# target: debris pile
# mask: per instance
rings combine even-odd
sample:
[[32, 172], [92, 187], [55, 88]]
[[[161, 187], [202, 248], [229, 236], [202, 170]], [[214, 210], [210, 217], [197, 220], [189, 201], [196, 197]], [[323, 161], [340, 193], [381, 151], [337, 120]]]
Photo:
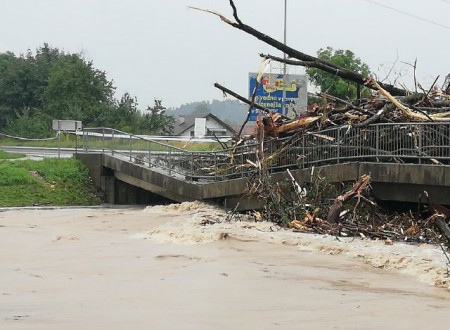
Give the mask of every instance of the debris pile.
[[316, 103], [309, 106], [306, 112], [294, 120], [287, 120], [278, 114], [270, 112], [263, 121], [267, 136], [278, 136], [282, 133], [293, 131], [301, 127], [310, 125], [310, 130], [322, 130], [330, 126], [349, 125], [356, 128], [362, 128], [374, 123], [419, 122], [450, 122], [450, 95], [445, 94], [442, 90], [436, 87], [422, 93], [412, 93], [407, 96], [395, 97], [385, 90], [372, 78], [367, 78], [366, 84], [375, 87], [379, 92], [366, 99], [361, 99], [351, 102], [323, 93], [318, 94], [323, 98], [322, 106]]
[[387, 245], [395, 241], [401, 241], [415, 243], [443, 243], [450, 247], [450, 229], [448, 225], [450, 218], [450, 209], [442, 205], [432, 203], [427, 192], [424, 192], [414, 210], [404, 210], [400, 212], [388, 212], [371, 197], [370, 175], [364, 175], [354, 184], [343, 189], [329, 182], [326, 177], [317, 172], [311, 183], [304, 183], [302, 187], [295, 180], [293, 176], [284, 182], [272, 182], [270, 178], [262, 175], [252, 178], [252, 193], [257, 194], [260, 199], [264, 200], [264, 207], [262, 211], [255, 213], [255, 222], [264, 219], [274, 222], [282, 226], [292, 228], [293, 231], [333, 235], [337, 237], [359, 237], [371, 239], [383, 239]]
[[[450, 231], [446, 221], [450, 219], [450, 210], [442, 205], [430, 204], [429, 199], [425, 205], [418, 205], [418, 209], [414, 212], [410, 211], [399, 214], [387, 214], [373, 201], [368, 198], [370, 177], [366, 174], [355, 183], [351, 189], [336, 198], [329, 208], [327, 219], [319, 218], [319, 208], [316, 208], [312, 214], [307, 210], [302, 219], [294, 219], [287, 225], [295, 231], [327, 234], [335, 236], [352, 237], [359, 236], [363, 238], [378, 239], [383, 239], [386, 244], [393, 244], [393, 241], [401, 241], [419, 243], [444, 243], [450, 246]], [[361, 201], [370, 207], [370, 212], [358, 210]], [[344, 203], [351, 201], [352, 199], [356, 199], [355, 203], [344, 208]]]
[[[289, 166], [295, 165], [295, 160], [291, 159], [277, 168], [283, 171], [287, 170], [292, 180], [285, 188], [281, 182], [272, 182], [269, 174], [274, 171], [272, 164], [279, 161], [285, 150], [289, 149], [301, 138], [312, 136], [310, 140], [303, 139], [301, 154], [293, 155], [307, 161], [311, 160], [313, 148], [325, 141], [331, 148], [315, 150], [315, 154], [328, 153], [329, 158], [338, 157], [351, 158], [357, 148], [359, 155], [396, 162], [414, 162], [423, 158], [432, 165], [450, 161], [450, 98], [449, 77], [441, 90], [436, 86], [437, 78], [428, 91], [416, 83], [414, 92], [366, 77], [332, 63], [303, 53], [245, 24], [239, 19], [235, 4], [230, 0], [234, 20], [212, 11], [201, 10], [218, 16], [226, 24], [251, 35], [285, 53], [289, 59], [282, 59], [274, 56], [261, 54], [265, 61], [274, 60], [288, 64], [318, 69], [374, 91], [367, 97], [354, 100], [344, 100], [325, 93], [318, 93], [320, 101], [309, 106], [307, 111], [294, 118], [275, 113], [257, 104], [255, 96], [263, 71], [259, 73], [253, 93], [248, 99], [217, 83], [215, 87], [249, 105], [247, 117], [234, 141], [234, 150], [250, 141], [255, 145], [255, 158], [246, 160], [248, 164], [235, 164], [232, 156], [232, 165], [253, 167], [253, 176], [249, 181], [249, 193], [258, 195], [264, 202], [263, 218], [288, 226], [295, 230], [345, 236], [358, 236], [382, 239], [389, 245], [394, 239], [415, 242], [445, 242], [450, 246], [450, 232], [449, 228], [450, 210], [442, 205], [433, 205], [429, 200], [424, 204], [419, 203], [417, 210], [394, 215], [387, 215], [370, 196], [370, 175], [364, 175], [348, 190], [339, 189], [327, 183], [325, 177], [317, 176], [308, 188], [299, 185], [289, 171]], [[255, 134], [242, 138], [241, 133], [255, 107], [259, 111]]]

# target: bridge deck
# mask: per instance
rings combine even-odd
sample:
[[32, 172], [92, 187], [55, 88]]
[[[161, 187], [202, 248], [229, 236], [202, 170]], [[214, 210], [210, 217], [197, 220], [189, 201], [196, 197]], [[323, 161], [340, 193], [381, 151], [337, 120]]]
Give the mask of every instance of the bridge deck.
[[[239, 203], [239, 210], [258, 208], [258, 201], [254, 198], [247, 197], [242, 199], [250, 182], [246, 177], [217, 181], [191, 181], [179, 176], [160, 169], [152, 168], [118, 157], [106, 154], [86, 153], [78, 153], [77, 157], [87, 164], [90, 169], [92, 177], [96, 183], [105, 193], [107, 201], [120, 200], [120, 183], [125, 183], [178, 202], [196, 200], [211, 200], [223, 202], [230, 208], [234, 208]], [[357, 180], [361, 175], [369, 173], [372, 178], [372, 190], [376, 198], [383, 200], [417, 202], [419, 196], [426, 190], [431, 196], [433, 203], [450, 204], [450, 165], [427, 165], [353, 162], [349, 163], [320, 166], [314, 168], [314, 172], [326, 175], [330, 182], [349, 182]], [[312, 177], [312, 169], [299, 169], [291, 171], [299, 183], [310, 182]], [[271, 174], [275, 183], [288, 179], [286, 171]]]
[[[361, 129], [348, 126], [341, 126], [312, 133], [306, 133], [298, 137], [288, 137], [264, 142], [265, 159], [272, 159], [267, 165], [270, 172], [279, 172], [287, 168], [294, 169], [358, 161], [363, 162], [398, 163], [429, 164], [433, 163], [450, 164], [450, 123], [396, 123], [392, 124], [374, 124]], [[121, 155], [136, 163], [166, 171], [170, 175], [178, 175], [188, 180], [208, 180], [219, 181], [248, 176], [256, 170], [254, 166], [258, 161], [256, 152], [257, 144], [246, 144], [233, 149], [207, 152], [194, 152], [111, 129], [103, 128], [99, 129], [86, 129], [83, 133], [83, 147], [85, 151], [95, 149], [116, 155]]]
[[[267, 169], [273, 178], [281, 179], [286, 175], [285, 170], [289, 167], [300, 183], [310, 180], [309, 174], [312, 168], [319, 169], [333, 182], [357, 180], [362, 174], [371, 174], [373, 190], [377, 198], [404, 201], [417, 201], [419, 195], [425, 190], [433, 194], [433, 202], [437, 203], [450, 204], [450, 123], [397, 123], [371, 125], [364, 128], [353, 128], [349, 126], [341, 126], [312, 133], [306, 133], [298, 137], [288, 137], [264, 142], [264, 151]], [[99, 129], [85, 129], [83, 133], [83, 144], [84, 154], [79, 153], [79, 157], [89, 163], [89, 155], [93, 149], [102, 153], [95, 157], [96, 165], [90, 166], [91, 171], [98, 166], [98, 180], [109, 177], [152, 192], [176, 201], [199, 199], [237, 199], [244, 193], [249, 179], [258, 169], [257, 144], [246, 144], [233, 149], [207, 152], [194, 152], [112, 129], [101, 128]]]

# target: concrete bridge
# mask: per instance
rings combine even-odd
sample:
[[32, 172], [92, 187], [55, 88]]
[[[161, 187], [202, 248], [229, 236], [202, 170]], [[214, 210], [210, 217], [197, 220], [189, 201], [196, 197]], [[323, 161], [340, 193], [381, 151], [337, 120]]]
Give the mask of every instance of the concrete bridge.
[[[267, 165], [274, 183], [287, 178], [286, 168], [290, 170], [300, 184], [311, 181], [314, 172], [327, 177], [330, 182], [353, 182], [365, 173], [372, 176], [372, 192], [377, 199], [390, 201], [417, 202], [420, 195], [426, 190], [434, 203], [450, 205], [450, 124], [434, 123], [404, 123], [398, 124], [378, 124], [364, 128], [338, 127], [318, 132], [303, 134], [300, 138], [290, 137], [266, 142], [264, 147], [265, 157], [273, 160]], [[103, 193], [106, 202], [125, 204], [146, 204], [158, 198], [164, 198], [179, 202], [193, 200], [213, 200], [223, 203], [226, 207], [241, 210], [256, 208], [261, 204], [253, 197], [244, 196], [256, 170], [254, 166], [257, 162], [256, 145], [245, 145], [233, 150], [223, 150], [208, 152], [194, 152], [107, 128], [86, 129], [83, 134], [83, 151], [76, 154], [89, 168], [93, 179]]]

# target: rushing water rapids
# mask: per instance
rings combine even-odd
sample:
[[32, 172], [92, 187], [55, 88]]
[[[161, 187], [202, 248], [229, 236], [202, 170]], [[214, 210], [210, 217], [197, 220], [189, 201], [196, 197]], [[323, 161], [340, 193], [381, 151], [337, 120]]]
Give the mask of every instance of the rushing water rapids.
[[226, 221], [227, 213], [203, 203], [185, 203], [177, 205], [148, 207], [144, 209], [91, 209], [17, 210], [0, 212], [0, 252], [2, 285], [0, 291], [0, 327], [6, 329], [150, 329], [228, 329], [232, 328], [261, 329], [335, 328], [350, 329], [379, 329], [382, 325], [399, 329], [424, 327], [428, 329], [441, 328], [448, 320], [450, 297], [445, 258], [439, 248], [427, 245], [416, 246], [398, 243], [388, 246], [382, 242], [357, 239], [338, 239], [328, 236], [294, 233], [267, 222]]

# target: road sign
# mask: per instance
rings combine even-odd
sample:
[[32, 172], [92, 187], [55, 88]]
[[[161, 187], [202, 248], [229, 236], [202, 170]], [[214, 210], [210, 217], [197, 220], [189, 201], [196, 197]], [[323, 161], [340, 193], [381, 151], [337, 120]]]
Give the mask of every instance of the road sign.
[[71, 120], [53, 120], [52, 125], [52, 129], [56, 131], [75, 131], [82, 130], [82, 123], [81, 121]]

